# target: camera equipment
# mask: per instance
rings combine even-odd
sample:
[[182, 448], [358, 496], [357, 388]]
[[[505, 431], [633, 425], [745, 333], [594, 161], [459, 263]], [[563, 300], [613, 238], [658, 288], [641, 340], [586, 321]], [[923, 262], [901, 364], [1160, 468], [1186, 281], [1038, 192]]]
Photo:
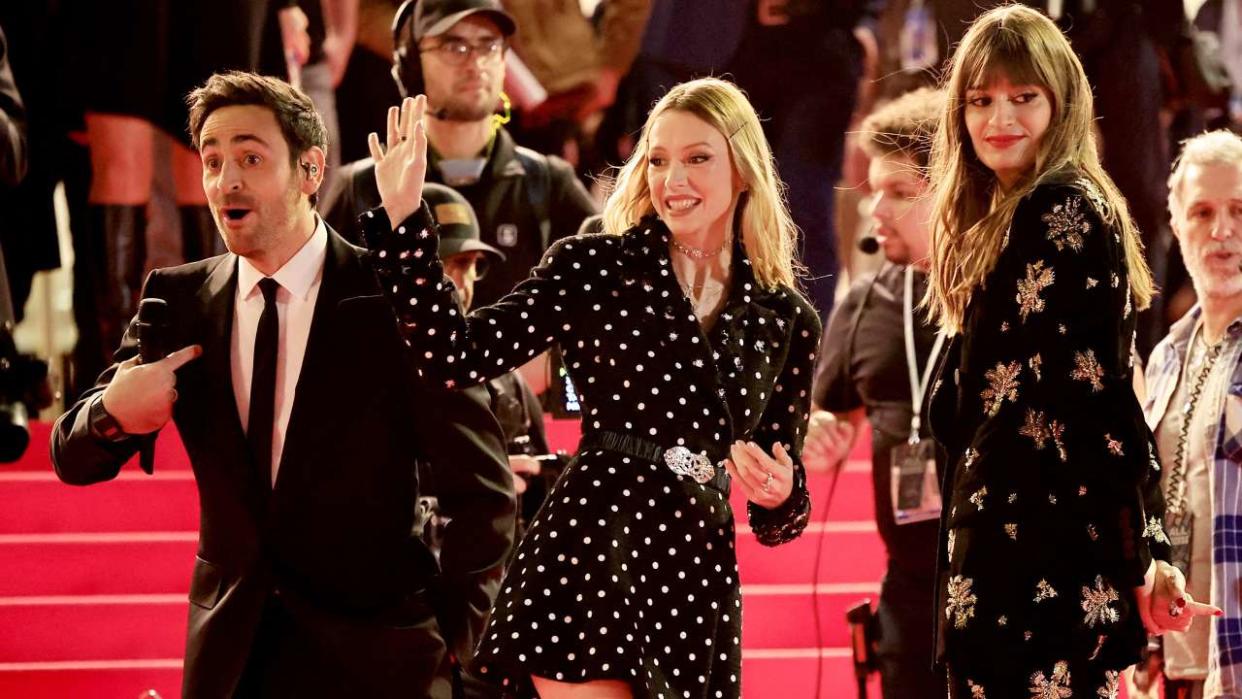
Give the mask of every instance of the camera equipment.
[[581, 414], [581, 408], [579, 396], [575, 386], [567, 371], [559, 346], [554, 346], [549, 352], [549, 359], [551, 376], [548, 387], [544, 395], [544, 409], [555, 418], [575, 418]]
[[876, 663], [874, 655], [874, 618], [870, 599], [864, 599], [846, 611], [846, 619], [849, 624], [854, 665], [854, 671], [860, 699], [866, 699], [867, 695], [866, 687], [868, 675], [876, 670]]
[[20, 458], [29, 444], [28, 416], [50, 405], [52, 401], [51, 390], [47, 379], [48, 368], [45, 362], [32, 356], [18, 353], [13, 338], [13, 322], [9, 320], [0, 325], [0, 463], [10, 463]]

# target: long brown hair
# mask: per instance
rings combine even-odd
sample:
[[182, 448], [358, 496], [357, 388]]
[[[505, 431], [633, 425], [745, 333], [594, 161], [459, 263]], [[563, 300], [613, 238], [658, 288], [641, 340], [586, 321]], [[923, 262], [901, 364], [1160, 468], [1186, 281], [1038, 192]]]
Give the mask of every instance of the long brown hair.
[[[953, 56], [944, 83], [946, 100], [933, 146], [930, 170], [934, 207], [931, 224], [932, 268], [927, 300], [931, 316], [949, 333], [960, 332], [969, 298], [994, 267], [1018, 203], [1040, 185], [1055, 182], [1077, 183], [1093, 196], [1104, 222], [1122, 230], [1130, 287], [1137, 308], [1146, 308], [1155, 292], [1151, 273], [1144, 258], [1141, 238], [1122, 195], [1101, 166], [1092, 128], [1094, 116], [1092, 92], [1081, 64], [1065, 37], [1052, 21], [1037, 11], [1020, 5], [1007, 5], [985, 12], [975, 20]], [[1044, 88], [1052, 100], [1052, 117], [1038, 145], [1034, 168], [1009, 191], [1001, 191], [994, 174], [978, 159], [965, 126], [964, 117], [967, 90], [986, 86], [1001, 75], [1012, 83], [1037, 85]]]
[[780, 284], [796, 289], [795, 276], [801, 267], [796, 258], [796, 230], [785, 201], [784, 186], [777, 176], [770, 147], [764, 135], [756, 112], [741, 90], [731, 83], [715, 78], [702, 78], [677, 85], [653, 106], [631, 156], [621, 168], [604, 208], [604, 228], [607, 233], [619, 234], [636, 225], [642, 217], [654, 212], [647, 180], [649, 132], [656, 119], [667, 111], [678, 110], [698, 117], [724, 135], [729, 146], [733, 168], [748, 189], [741, 199], [740, 231], [756, 280], [765, 287], [772, 288]]

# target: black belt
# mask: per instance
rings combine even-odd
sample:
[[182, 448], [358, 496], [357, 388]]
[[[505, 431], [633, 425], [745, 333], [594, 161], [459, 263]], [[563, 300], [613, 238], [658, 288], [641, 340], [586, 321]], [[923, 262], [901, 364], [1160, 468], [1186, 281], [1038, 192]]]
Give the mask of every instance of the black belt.
[[[625, 433], [610, 431], [592, 431], [583, 435], [579, 445], [579, 452], [590, 449], [596, 449], [615, 452], [636, 458], [668, 468], [665, 458], [666, 448], [644, 439]], [[731, 492], [731, 478], [723, 466], [714, 466], [715, 472], [712, 478], [701, 484], [719, 491], [727, 498]]]

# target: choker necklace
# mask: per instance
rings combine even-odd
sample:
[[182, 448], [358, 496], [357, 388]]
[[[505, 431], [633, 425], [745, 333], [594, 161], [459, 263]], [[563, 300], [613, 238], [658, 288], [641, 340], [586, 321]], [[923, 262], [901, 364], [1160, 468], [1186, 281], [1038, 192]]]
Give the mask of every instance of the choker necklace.
[[717, 256], [728, 246], [729, 242], [728, 237], [715, 251], [708, 251], [684, 245], [674, 238], [670, 238], [672, 244], [675, 249], [687, 257], [694, 259], [705, 259]]

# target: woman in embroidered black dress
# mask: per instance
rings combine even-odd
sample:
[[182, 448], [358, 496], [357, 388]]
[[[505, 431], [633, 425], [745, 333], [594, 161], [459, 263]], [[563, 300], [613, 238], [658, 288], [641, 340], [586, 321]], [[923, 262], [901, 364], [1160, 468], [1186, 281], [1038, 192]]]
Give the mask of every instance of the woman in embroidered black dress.
[[556, 341], [584, 406], [582, 445], [525, 536], [504, 582], [473, 665], [481, 676], [508, 683], [532, 679], [541, 697], [737, 697], [740, 693], [740, 597], [728, 485], [745, 490], [751, 527], [762, 544], [776, 545], [799, 536], [811, 510], [799, 455], [808, 413], [810, 380], [820, 329], [818, 316], [795, 288], [794, 234], [757, 116], [738, 89], [720, 80], [704, 79], [677, 86], [656, 105], [605, 209], [606, 234], [573, 237], [554, 244], [531, 277], [498, 303], [461, 318], [436, 254], [434, 222], [417, 206], [424, 158], [421, 98], [391, 112], [386, 154], [371, 136], [384, 208], [362, 216], [375, 267], [397, 311], [399, 325], [425, 377], [461, 387], [515, 368]]
[[1162, 528], [1163, 505], [1152, 438], [1132, 389], [1131, 351], [1137, 311], [1147, 306], [1154, 289], [1126, 203], [1100, 166], [1091, 130], [1092, 91], [1069, 44], [1051, 21], [1029, 7], [1007, 6], [981, 14], [961, 42], [946, 80], [948, 103], [934, 143], [930, 179], [935, 183], [931, 313], [953, 337], [931, 399], [932, 428], [948, 455], [940, 571], [939, 655], [947, 663], [951, 698], [1116, 698], [1120, 670], [1138, 660], [1147, 635], [1213, 609], [1192, 602], [1173, 620], [1163, 582], [1152, 598], [1158, 559], [1167, 559], [1168, 540]]

